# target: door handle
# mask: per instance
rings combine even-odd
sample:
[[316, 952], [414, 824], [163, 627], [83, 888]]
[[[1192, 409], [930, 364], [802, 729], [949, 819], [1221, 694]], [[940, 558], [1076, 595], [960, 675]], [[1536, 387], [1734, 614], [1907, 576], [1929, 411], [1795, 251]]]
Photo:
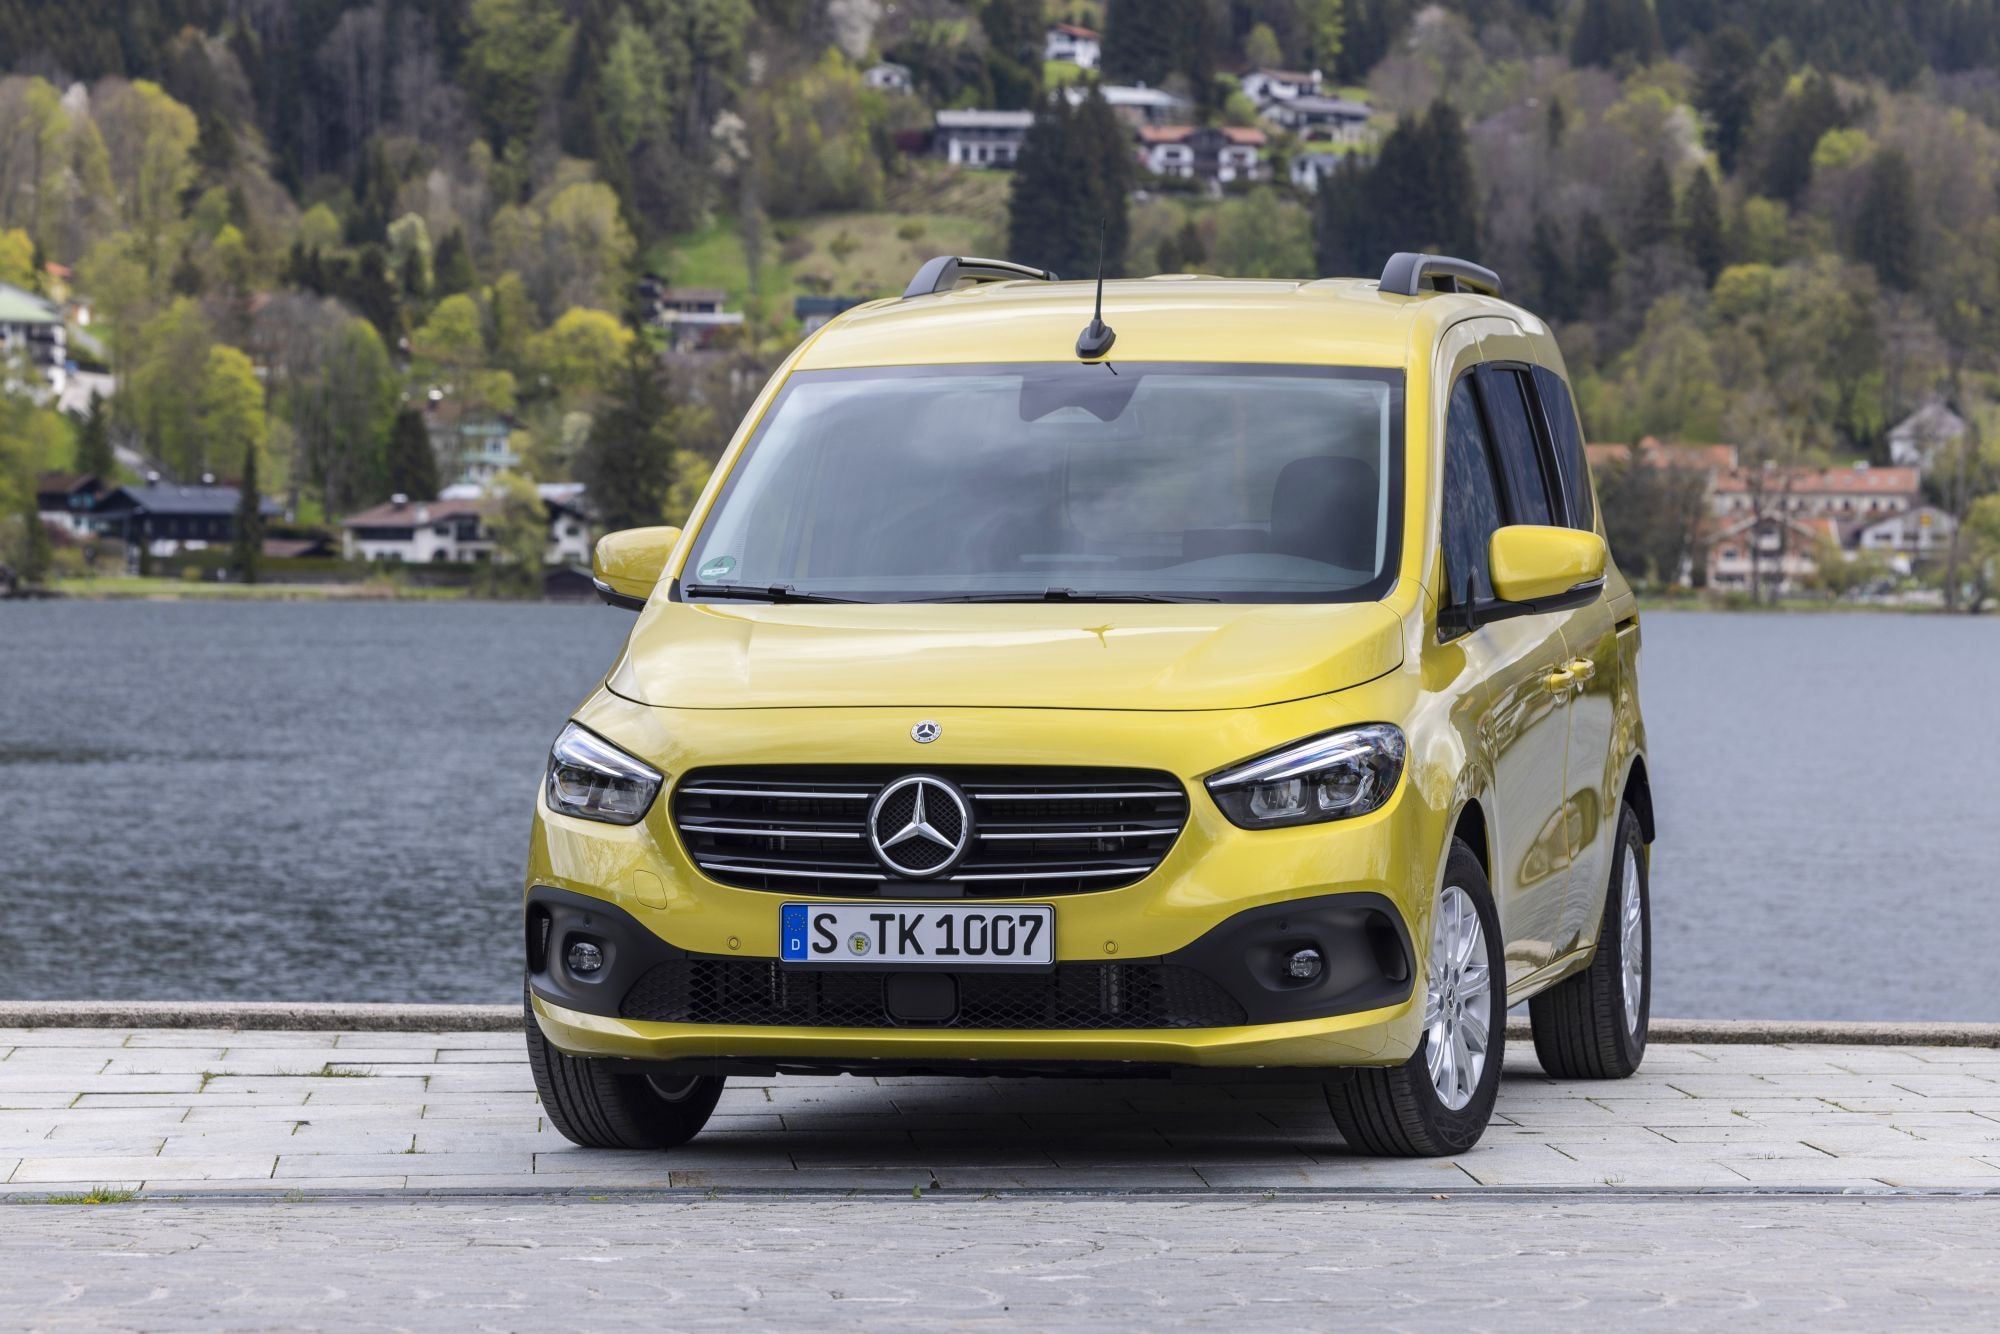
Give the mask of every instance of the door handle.
[[1548, 692], [1559, 696], [1567, 693], [1575, 680], [1574, 673], [1566, 666], [1548, 674], [1544, 679], [1544, 685]]
[[1580, 683], [1589, 681], [1594, 677], [1596, 669], [1594, 661], [1588, 658], [1578, 658], [1566, 664], [1566, 669], [1575, 676], [1576, 681]]

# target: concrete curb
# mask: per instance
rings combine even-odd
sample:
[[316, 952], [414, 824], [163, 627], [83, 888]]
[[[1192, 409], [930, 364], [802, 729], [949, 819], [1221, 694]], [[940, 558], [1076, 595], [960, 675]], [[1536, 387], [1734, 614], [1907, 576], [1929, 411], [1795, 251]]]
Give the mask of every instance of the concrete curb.
[[[285, 1002], [0, 1001], [0, 1028], [207, 1029], [384, 1032], [503, 1032], [516, 1030], [522, 1021], [519, 1007], [502, 1006]], [[1649, 1034], [1654, 1042], [1685, 1044], [1805, 1044], [2000, 1047], [2000, 1023], [1670, 1019], [1652, 1019]], [[1513, 1018], [1509, 1025], [1509, 1039], [1524, 1044], [1530, 1037], [1525, 1019]]]

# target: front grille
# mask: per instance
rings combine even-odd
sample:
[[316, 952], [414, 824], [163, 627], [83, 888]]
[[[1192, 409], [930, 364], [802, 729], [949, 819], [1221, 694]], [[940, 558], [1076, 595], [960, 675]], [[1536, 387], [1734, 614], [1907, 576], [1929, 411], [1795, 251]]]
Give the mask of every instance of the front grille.
[[886, 766], [787, 766], [763, 768], [698, 770], [687, 776], [673, 794], [672, 816], [691, 857], [707, 875], [727, 885], [778, 892], [842, 896], [1023, 897], [1113, 889], [1136, 883], [1160, 864], [1189, 815], [1186, 791], [1169, 773], [1117, 769], [964, 767], [923, 770], [954, 782], [965, 793], [975, 829], [967, 855], [947, 874], [933, 879], [902, 879], [883, 869], [871, 850], [866, 828], [867, 813], [881, 789], [914, 771]]
[[[1144, 962], [1060, 963], [1047, 973], [956, 973], [957, 1009], [951, 1020], [906, 1026], [991, 1030], [1178, 1029], [1235, 1026], [1247, 1022], [1243, 1006], [1203, 973], [1177, 965]], [[643, 975], [622, 1000], [620, 1017], [638, 1021], [817, 1028], [884, 1028], [905, 1026], [888, 1009], [884, 994], [887, 971], [855, 969], [787, 970], [773, 961], [696, 957], [659, 964]]]

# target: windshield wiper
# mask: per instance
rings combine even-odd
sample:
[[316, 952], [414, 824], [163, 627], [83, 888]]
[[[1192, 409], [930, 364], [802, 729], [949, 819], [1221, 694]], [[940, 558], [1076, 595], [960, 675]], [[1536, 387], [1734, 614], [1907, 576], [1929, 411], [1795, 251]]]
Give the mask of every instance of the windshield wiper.
[[683, 584], [681, 590], [685, 596], [757, 601], [775, 603], [852, 603], [857, 600], [824, 594], [802, 591], [791, 585], [766, 585], [756, 586], [704, 583]]
[[1064, 587], [1048, 587], [1038, 592], [1029, 590], [961, 594], [911, 599], [906, 601], [946, 603], [1025, 603], [1048, 602], [1140, 603], [1218, 603], [1219, 598], [1202, 596], [1143, 592], [1087, 591]]

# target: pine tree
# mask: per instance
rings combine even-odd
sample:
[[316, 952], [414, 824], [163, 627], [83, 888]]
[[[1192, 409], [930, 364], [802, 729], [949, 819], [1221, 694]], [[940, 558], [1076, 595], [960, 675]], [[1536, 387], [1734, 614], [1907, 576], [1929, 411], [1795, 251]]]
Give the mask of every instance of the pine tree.
[[1459, 113], [1451, 103], [1441, 99], [1433, 103], [1426, 116], [1425, 133], [1427, 141], [1426, 164], [1429, 174], [1424, 193], [1429, 202], [1428, 243], [1449, 254], [1467, 258], [1478, 252], [1479, 221], [1471, 184], [1476, 179], [1471, 166], [1469, 140]]
[[439, 244], [433, 263], [433, 295], [440, 299], [445, 296], [470, 291], [478, 282], [462, 229], [454, 226]]
[[109, 411], [104, 405], [102, 396], [93, 390], [87, 412], [80, 423], [76, 453], [76, 470], [81, 474], [95, 476], [108, 483], [115, 472], [115, 455], [109, 435]]
[[1594, 211], [1584, 213], [1578, 229], [1575, 272], [1577, 310], [1582, 314], [1600, 307], [1608, 300], [1617, 267], [1618, 251], [1601, 217]]
[[598, 415], [576, 460], [575, 475], [585, 483], [589, 499], [608, 531], [665, 523], [667, 500], [674, 482], [680, 419], [670, 400], [665, 370], [643, 340], [635, 340], [603, 411]]
[[24, 539], [22, 549], [22, 564], [18, 573], [20, 582], [30, 585], [39, 585], [45, 581], [51, 562], [51, 550], [47, 532], [38, 510], [34, 488], [24, 488], [21, 522], [24, 526]]
[[1886, 148], [1876, 153], [1869, 166], [1865, 193], [1854, 223], [1853, 250], [1857, 258], [1873, 266], [1883, 283], [1904, 291], [1915, 289], [1919, 276], [1916, 250], [1918, 235], [1914, 196], [1914, 178], [1909, 161], [1899, 149]]
[[398, 411], [389, 440], [386, 459], [386, 484], [391, 494], [401, 494], [413, 499], [434, 499], [438, 493], [439, 481], [437, 459], [421, 414], [413, 407], [405, 405]]
[[1664, 161], [1656, 157], [1649, 165], [1642, 182], [1640, 196], [1629, 233], [1629, 248], [1636, 250], [1666, 243], [1673, 239], [1676, 228], [1675, 198], [1671, 176]]
[[1698, 167], [1684, 196], [1681, 229], [1682, 244], [1689, 258], [1703, 274], [1705, 281], [1712, 285], [1723, 266], [1725, 250], [1723, 225], [1718, 195], [1712, 178], [1706, 167]]
[[1648, 0], [1585, 0], [1571, 47], [1572, 64], [1617, 68], [1648, 64], [1659, 57], [1662, 45], [1658, 23]]
[[1574, 319], [1576, 312], [1576, 289], [1565, 242], [1558, 225], [1546, 215], [1538, 211], [1534, 222], [1531, 243], [1531, 260], [1539, 295], [1539, 311], [1548, 318], [1556, 320]]
[[1067, 277], [1085, 277], [1095, 274], [1101, 237], [1106, 277], [1122, 276], [1129, 237], [1127, 198], [1131, 168], [1127, 133], [1095, 89], [1075, 107], [1059, 94], [1046, 98], [1027, 136], [1015, 172], [1009, 214], [1009, 254]]
[[1742, 28], [1731, 24], [1712, 33], [1701, 49], [1695, 100], [1708, 122], [1719, 165], [1725, 175], [1733, 174], [1756, 112], [1758, 47]]
[[1104, 76], [1113, 82], [1158, 85], [1174, 70], [1181, 31], [1181, 14], [1188, 0], [1108, 0], [1104, 8], [1102, 61]]
[[1830, 80], [1816, 70], [1808, 70], [1795, 95], [1787, 98], [1778, 115], [1776, 132], [1772, 135], [1762, 172], [1765, 194], [1788, 204], [1796, 204], [1810, 182], [1813, 168], [1813, 153], [1826, 132], [1846, 124], [1846, 113]]
[[234, 528], [230, 568], [236, 579], [247, 584], [256, 582], [263, 538], [262, 498], [258, 484], [256, 448], [253, 444], [246, 448], [239, 487], [239, 498], [234, 517]]

